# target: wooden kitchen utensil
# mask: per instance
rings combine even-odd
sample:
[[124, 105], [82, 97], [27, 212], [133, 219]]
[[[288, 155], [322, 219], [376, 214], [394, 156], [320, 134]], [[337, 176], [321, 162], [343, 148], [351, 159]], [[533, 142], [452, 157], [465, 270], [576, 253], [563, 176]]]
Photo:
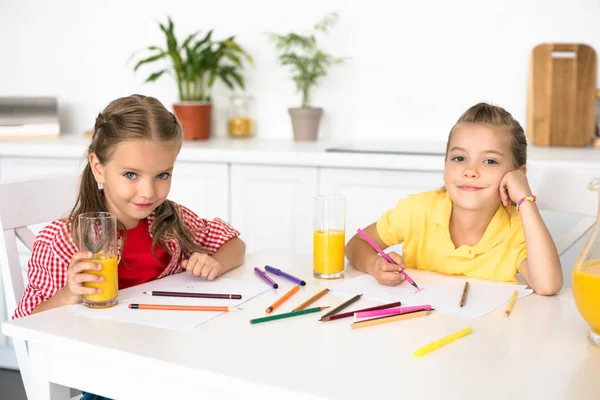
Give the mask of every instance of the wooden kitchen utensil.
[[530, 142], [536, 145], [553, 146], [588, 146], [593, 139], [595, 120], [595, 102], [597, 67], [596, 53], [590, 46], [583, 44], [572, 44], [551, 43], [537, 45], [531, 53], [529, 77], [526, 132]]

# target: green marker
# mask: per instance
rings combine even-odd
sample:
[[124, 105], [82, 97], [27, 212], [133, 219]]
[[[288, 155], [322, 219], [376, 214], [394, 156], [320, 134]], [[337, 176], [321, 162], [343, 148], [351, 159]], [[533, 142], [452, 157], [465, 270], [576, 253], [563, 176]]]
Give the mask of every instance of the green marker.
[[260, 318], [252, 319], [250, 321], [251, 324], [255, 324], [280, 319], [286, 318], [312, 313], [319, 312], [330, 307], [326, 306], [324, 307], [316, 307], [302, 310], [298, 311], [294, 311], [286, 313], [278, 314]]

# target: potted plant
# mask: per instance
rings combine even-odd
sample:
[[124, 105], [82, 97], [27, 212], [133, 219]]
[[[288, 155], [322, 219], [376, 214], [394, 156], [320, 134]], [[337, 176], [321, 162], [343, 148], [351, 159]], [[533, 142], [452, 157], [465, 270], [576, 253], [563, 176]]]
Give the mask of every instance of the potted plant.
[[169, 16], [167, 26], [159, 24], [166, 40], [166, 47], [150, 46], [146, 50], [152, 52], [147, 57], [137, 62], [133, 71], [137, 71], [142, 65], [152, 63], [165, 59], [169, 59], [171, 63], [167, 67], [152, 73], [147, 77], [146, 82], [154, 82], [165, 73], [172, 73], [176, 81], [179, 95], [179, 103], [174, 104], [174, 111], [182, 125], [185, 139], [205, 139], [210, 138], [212, 113], [211, 91], [217, 79], [233, 90], [236, 86], [245, 89], [244, 79], [240, 72], [243, 67], [244, 59], [253, 64], [252, 58], [235, 40], [234, 35], [222, 41], [216, 41], [212, 39], [212, 29], [201, 39], [196, 38], [199, 32], [190, 34], [180, 45], [177, 40], [174, 31], [174, 24]]
[[331, 13], [314, 26], [312, 33], [304, 35], [291, 32], [286, 34], [269, 33], [270, 39], [274, 44], [278, 53], [278, 59], [281, 65], [290, 69], [291, 77], [295, 84], [297, 90], [301, 95], [301, 107], [288, 108], [291, 117], [294, 137], [296, 141], [317, 140], [319, 125], [323, 112], [322, 108], [311, 106], [312, 99], [311, 95], [313, 90], [327, 74], [331, 66], [342, 63], [345, 59], [334, 57], [318, 47], [316, 33], [327, 34], [330, 27], [336, 23], [338, 18], [337, 14]]

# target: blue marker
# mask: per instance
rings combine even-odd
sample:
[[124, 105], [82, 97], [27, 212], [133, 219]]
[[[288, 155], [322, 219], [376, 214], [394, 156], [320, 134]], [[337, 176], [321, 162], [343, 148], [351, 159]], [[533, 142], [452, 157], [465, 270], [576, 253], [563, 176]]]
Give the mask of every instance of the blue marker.
[[265, 269], [266, 271], [285, 278], [301, 286], [305, 286], [306, 282], [302, 280], [284, 272], [279, 269], [274, 268], [266, 264]]

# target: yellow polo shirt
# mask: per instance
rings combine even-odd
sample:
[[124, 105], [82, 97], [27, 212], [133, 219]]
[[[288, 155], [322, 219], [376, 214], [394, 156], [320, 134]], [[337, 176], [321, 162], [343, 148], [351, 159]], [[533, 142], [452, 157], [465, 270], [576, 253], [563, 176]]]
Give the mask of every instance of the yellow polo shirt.
[[473, 246], [463, 245], [457, 248], [452, 241], [449, 230], [449, 222], [453, 203], [445, 190], [436, 190], [407, 196], [398, 202], [396, 207], [384, 213], [376, 225], [379, 236], [389, 246], [404, 243], [402, 253], [406, 267], [432, 271], [448, 274], [459, 275], [499, 281], [516, 281], [516, 275], [520, 265], [527, 257], [524, 234], [519, 213], [516, 209], [500, 205], [479, 242]]

